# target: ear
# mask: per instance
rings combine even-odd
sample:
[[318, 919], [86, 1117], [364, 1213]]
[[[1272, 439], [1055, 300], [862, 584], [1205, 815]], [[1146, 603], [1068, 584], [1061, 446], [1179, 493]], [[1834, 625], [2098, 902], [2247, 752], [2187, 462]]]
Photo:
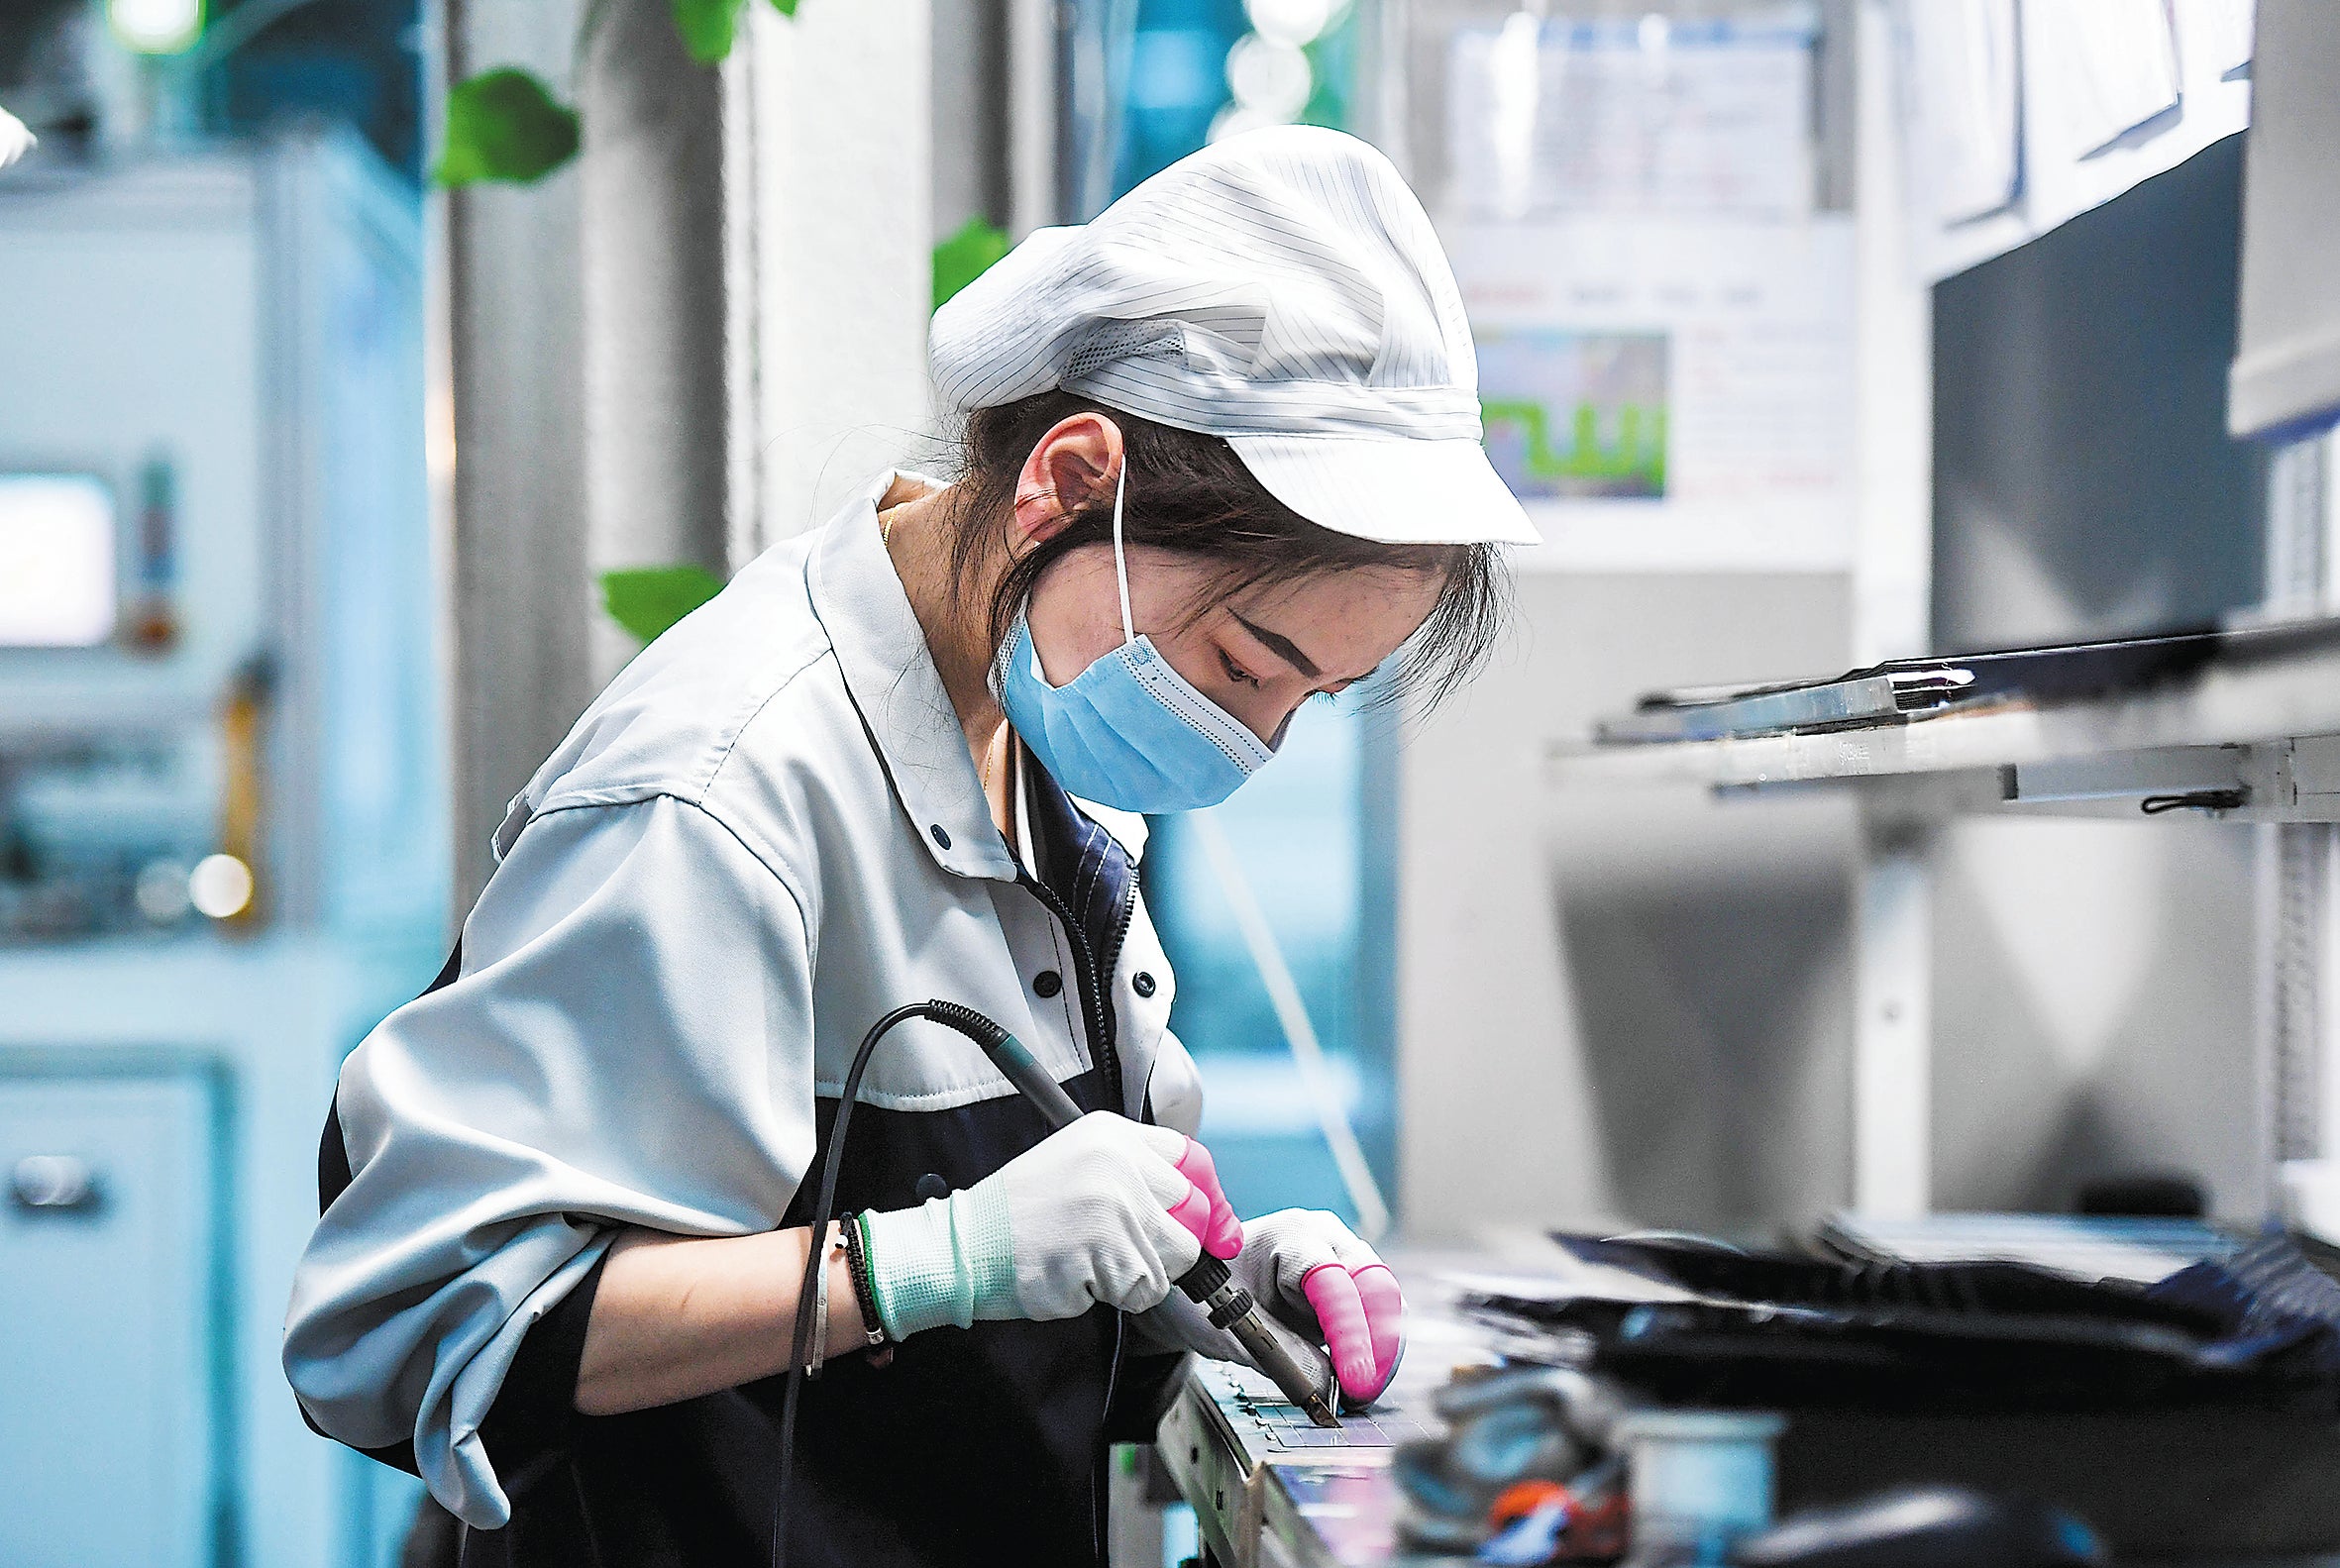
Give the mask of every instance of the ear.
[[1054, 537], [1067, 526], [1075, 512], [1102, 499], [1110, 501], [1123, 456], [1122, 432], [1110, 417], [1087, 411], [1059, 422], [1037, 443], [1018, 475], [1010, 548], [1018, 555]]

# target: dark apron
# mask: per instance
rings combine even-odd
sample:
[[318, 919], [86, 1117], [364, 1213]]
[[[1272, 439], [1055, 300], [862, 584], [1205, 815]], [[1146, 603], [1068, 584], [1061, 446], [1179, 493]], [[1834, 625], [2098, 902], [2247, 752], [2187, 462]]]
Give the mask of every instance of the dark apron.
[[[801, 1394], [788, 1532], [791, 1568], [938, 1568], [947, 1564], [1103, 1564], [1108, 1442], [1151, 1439], [1180, 1358], [1124, 1356], [1121, 1314], [1101, 1307], [1078, 1318], [1046, 1323], [1008, 1321], [927, 1330], [900, 1344], [885, 1368], [852, 1353], [829, 1363]], [[464, 1530], [462, 1568], [764, 1568], [770, 1561], [784, 1378], [617, 1416], [583, 1416], [572, 1400], [599, 1266], [528, 1333], [481, 1431], [482, 1442], [512, 1505], [512, 1521], [501, 1530]], [[1096, 1067], [1063, 1083], [1081, 1107], [1147, 1114], [1121, 1103], [1114, 1013], [1105, 991], [1134, 899], [1135, 874], [1124, 853], [1033, 768], [1033, 821], [1044, 881], [1023, 883], [1068, 929]], [[838, 1184], [839, 1211], [900, 1208], [978, 1182], [1047, 1135], [1040, 1114], [1014, 1096], [933, 1112], [857, 1106]], [[351, 1181], [337, 1110], [329, 1115], [320, 1153], [320, 1203], [327, 1206]], [[810, 1181], [787, 1209], [782, 1227], [810, 1224]], [[368, 1453], [413, 1473], [411, 1443]], [[817, 1171], [836, 1101], [819, 1100]], [[460, 948], [430, 990], [452, 983], [460, 969]]]

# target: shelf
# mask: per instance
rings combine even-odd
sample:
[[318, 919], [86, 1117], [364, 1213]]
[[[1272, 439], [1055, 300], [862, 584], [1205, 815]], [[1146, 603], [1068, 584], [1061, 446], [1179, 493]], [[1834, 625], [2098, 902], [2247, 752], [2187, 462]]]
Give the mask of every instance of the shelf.
[[1846, 784], [1919, 812], [2017, 811], [2135, 816], [2149, 797], [2241, 798], [2234, 805], [2179, 805], [2167, 815], [2227, 820], [2340, 821], [2340, 646], [2321, 646], [2220, 666], [2142, 689], [2056, 703], [2008, 701], [1826, 730], [1705, 740], [1623, 743], [1562, 742], [1546, 753], [1546, 778], [1553, 786], [1619, 790], [1692, 784], [1725, 789]]

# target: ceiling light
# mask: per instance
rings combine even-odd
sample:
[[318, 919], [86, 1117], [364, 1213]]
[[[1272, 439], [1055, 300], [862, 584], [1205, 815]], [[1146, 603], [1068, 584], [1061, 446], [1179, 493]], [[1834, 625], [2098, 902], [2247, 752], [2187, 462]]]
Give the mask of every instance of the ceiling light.
[[1254, 31], [1270, 41], [1295, 47], [1303, 47], [1313, 42], [1325, 32], [1335, 12], [1334, 0], [1246, 0], [1245, 13]]
[[1291, 45], [1274, 43], [1257, 34], [1246, 34], [1229, 50], [1226, 65], [1227, 80], [1236, 104], [1271, 121], [1288, 124], [1305, 109], [1313, 90], [1313, 72], [1304, 52]]
[[177, 54], [189, 49], [200, 37], [204, 24], [204, 0], [106, 0], [109, 26], [119, 42], [133, 52], [149, 54]]
[[253, 873], [246, 863], [234, 856], [222, 853], [208, 856], [197, 863], [187, 880], [190, 900], [198, 911], [212, 919], [225, 920], [243, 911], [251, 901], [255, 886]]

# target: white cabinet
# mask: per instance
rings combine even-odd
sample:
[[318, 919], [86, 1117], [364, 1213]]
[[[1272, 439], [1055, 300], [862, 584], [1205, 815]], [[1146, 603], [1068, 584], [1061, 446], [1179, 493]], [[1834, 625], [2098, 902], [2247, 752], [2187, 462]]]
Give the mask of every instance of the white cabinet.
[[198, 1568], [224, 1559], [216, 1532], [227, 1526], [221, 1494], [224, 1327], [215, 1317], [222, 1280], [218, 1083], [197, 1065], [159, 1054], [92, 1051], [63, 1056], [0, 1053], [0, 1400], [12, 1412], [0, 1425], [0, 1562], [24, 1568]]

